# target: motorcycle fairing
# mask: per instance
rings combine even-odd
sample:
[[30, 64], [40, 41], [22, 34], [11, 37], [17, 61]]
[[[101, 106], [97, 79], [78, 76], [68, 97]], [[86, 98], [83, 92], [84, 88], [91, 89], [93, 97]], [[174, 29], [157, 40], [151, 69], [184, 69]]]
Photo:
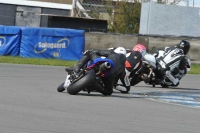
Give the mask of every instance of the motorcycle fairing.
[[154, 56], [150, 54], [146, 53], [148, 54], [145, 54], [144, 59], [146, 61], [154, 68], [156, 68], [156, 60]]
[[158, 58], [157, 59], [158, 65], [159, 63], [162, 67], [163, 68], [167, 70], [171, 70], [170, 71], [174, 69], [175, 67], [179, 66], [181, 59], [185, 57], [185, 55], [180, 51], [181, 50], [176, 48], [174, 49], [173, 49], [169, 51], [162, 56]]

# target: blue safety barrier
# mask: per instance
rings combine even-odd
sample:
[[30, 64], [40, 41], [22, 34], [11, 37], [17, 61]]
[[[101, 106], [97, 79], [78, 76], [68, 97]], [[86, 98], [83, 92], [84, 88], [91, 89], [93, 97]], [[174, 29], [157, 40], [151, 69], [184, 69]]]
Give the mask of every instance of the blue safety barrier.
[[83, 30], [66, 29], [60, 28], [36, 28], [24, 27], [22, 28], [21, 29], [21, 37], [20, 52], [20, 56], [22, 57], [37, 58], [55, 58], [65, 60], [78, 60], [82, 57], [85, 47], [85, 31]]
[[18, 56], [19, 54], [19, 50], [20, 44], [21, 34], [20, 36], [21, 32], [20, 34], [21, 31], [19, 27], [9, 26], [2, 26], [1, 24], [0, 29], [0, 55], [7, 56], [5, 55]]

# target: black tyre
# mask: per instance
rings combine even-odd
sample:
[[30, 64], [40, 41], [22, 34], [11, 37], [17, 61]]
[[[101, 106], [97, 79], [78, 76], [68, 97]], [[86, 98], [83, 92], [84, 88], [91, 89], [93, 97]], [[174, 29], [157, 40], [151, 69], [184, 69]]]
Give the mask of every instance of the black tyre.
[[94, 71], [95, 70], [90, 69], [92, 70], [90, 70], [86, 73], [84, 77], [83, 77], [79, 80], [73, 84], [70, 85], [67, 89], [68, 93], [72, 95], [75, 95], [79, 92], [87, 87], [93, 82], [96, 77], [96, 75]]
[[57, 91], [60, 92], [62, 92], [66, 89], [63, 87], [64, 83], [63, 82], [61, 85], [57, 87]]
[[166, 84], [161, 83], [160, 85], [164, 88], [168, 88], [169, 86]]
[[141, 82], [143, 80], [141, 80], [137, 77], [135, 77], [130, 80], [130, 85], [133, 86]]
[[131, 81], [131, 86], [135, 86], [137, 84], [141, 82], [142, 81], [134, 80], [136, 81]]

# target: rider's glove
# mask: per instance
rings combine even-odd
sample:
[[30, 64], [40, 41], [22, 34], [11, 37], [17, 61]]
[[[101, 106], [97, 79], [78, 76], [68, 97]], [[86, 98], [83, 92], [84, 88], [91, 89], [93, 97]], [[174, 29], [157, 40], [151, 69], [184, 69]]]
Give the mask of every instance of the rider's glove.
[[87, 50], [83, 53], [84, 55], [89, 54], [93, 51], [95, 50]]

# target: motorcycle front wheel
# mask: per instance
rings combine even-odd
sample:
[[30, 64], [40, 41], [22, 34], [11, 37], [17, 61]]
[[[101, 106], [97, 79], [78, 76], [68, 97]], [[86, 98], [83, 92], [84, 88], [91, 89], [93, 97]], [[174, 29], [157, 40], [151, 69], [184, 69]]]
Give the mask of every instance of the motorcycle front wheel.
[[67, 89], [67, 92], [72, 95], [75, 95], [79, 92], [87, 87], [93, 82], [94, 82], [94, 80], [96, 77], [96, 75], [93, 69], [89, 70], [84, 76], [85, 77], [83, 77], [74, 83], [70, 84]]
[[64, 83], [63, 83], [57, 87], [57, 90], [58, 92], [62, 92], [66, 89], [62, 86], [64, 86]]
[[130, 82], [131, 86], [134, 86], [142, 81], [139, 77], [139, 75], [135, 75], [135, 77], [131, 78]]

